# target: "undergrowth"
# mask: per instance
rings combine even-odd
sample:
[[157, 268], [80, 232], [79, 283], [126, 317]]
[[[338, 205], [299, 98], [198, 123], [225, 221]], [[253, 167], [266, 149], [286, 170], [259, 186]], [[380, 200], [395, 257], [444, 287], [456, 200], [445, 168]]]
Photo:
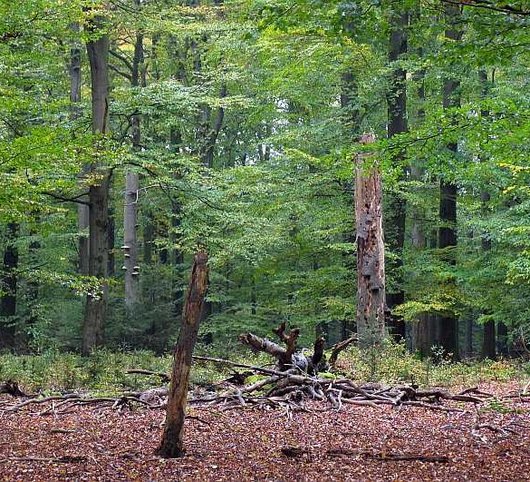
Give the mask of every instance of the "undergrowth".
[[[28, 392], [59, 393], [88, 391], [108, 394], [143, 390], [160, 384], [160, 377], [128, 374], [127, 370], [137, 368], [170, 374], [171, 355], [157, 356], [147, 351], [119, 352], [101, 349], [86, 359], [77, 354], [50, 351], [35, 355], [18, 355], [6, 354], [0, 355], [0, 381], [15, 380]], [[488, 381], [505, 381], [528, 378], [530, 374], [530, 364], [511, 360], [498, 360], [468, 361], [453, 363], [444, 358], [421, 360], [414, 354], [409, 353], [402, 344], [386, 343], [376, 350], [362, 350], [352, 347], [340, 355], [337, 369], [340, 373], [360, 382], [373, 381], [392, 383], [415, 383], [421, 386], [469, 386]], [[194, 362], [190, 382], [196, 386], [208, 386], [226, 378], [233, 369], [208, 362]], [[238, 353], [223, 356], [237, 362], [260, 366], [273, 366], [273, 360], [264, 354]], [[205, 349], [199, 349], [199, 353], [205, 353]]]
[[439, 354], [434, 358], [428, 358], [421, 360], [417, 354], [408, 352], [404, 344], [386, 342], [376, 349], [361, 350], [356, 347], [350, 347], [346, 353], [341, 354], [337, 368], [355, 380], [362, 381], [371, 381], [391, 383], [413, 383], [423, 386], [469, 386], [490, 381], [506, 382], [507, 381], [527, 378], [530, 374], [530, 363], [525, 363], [518, 360], [507, 359], [491, 360], [467, 360], [456, 363]]

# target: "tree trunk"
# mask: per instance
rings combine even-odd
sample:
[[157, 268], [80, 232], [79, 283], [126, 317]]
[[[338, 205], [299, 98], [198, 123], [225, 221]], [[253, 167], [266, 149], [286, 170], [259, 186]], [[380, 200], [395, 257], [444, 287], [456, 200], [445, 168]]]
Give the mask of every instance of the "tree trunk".
[[[457, 185], [452, 181], [448, 182], [441, 178], [440, 183], [440, 197], [439, 214], [441, 224], [438, 235], [438, 248], [446, 251], [444, 257], [447, 262], [454, 265], [456, 261], [455, 254], [452, 248], [457, 246], [457, 234], [456, 230], [457, 216]], [[438, 323], [440, 332], [439, 343], [447, 353], [452, 354], [453, 359], [458, 359], [458, 320], [454, 314], [449, 313], [439, 317]], [[443, 108], [448, 109], [460, 106], [460, 82], [453, 78], [445, 78], [443, 84]], [[454, 27], [460, 15], [460, 6], [447, 4], [444, 6], [446, 19], [448, 23], [445, 33], [446, 40], [455, 42], [460, 40], [463, 32]], [[457, 142], [451, 142], [446, 146], [456, 157], [458, 148]]]
[[[356, 160], [356, 178], [355, 201], [357, 241], [357, 329], [359, 340], [359, 346], [364, 347], [372, 346], [381, 343], [385, 333], [385, 268], [382, 220], [382, 192], [381, 179], [378, 166], [374, 164], [369, 155], [359, 154]], [[370, 134], [364, 134], [361, 139], [361, 144], [368, 144], [374, 142], [375, 138]]]
[[[402, 272], [403, 262], [403, 250], [405, 235], [406, 207], [406, 201], [403, 195], [398, 192], [390, 193], [390, 199], [388, 205], [388, 216], [385, 212], [385, 237], [390, 250], [396, 257], [393, 262], [385, 267], [391, 272], [397, 286], [394, 292], [390, 293], [387, 291], [386, 298], [388, 309], [391, 310], [404, 303], [405, 297]], [[403, 67], [398, 66], [393, 68], [388, 96], [388, 139], [407, 131], [407, 105], [406, 72]], [[392, 11], [389, 57], [391, 65], [400, 60], [407, 52], [407, 34], [406, 29], [409, 22], [409, 16], [408, 12], [397, 13]], [[405, 321], [400, 317], [390, 314], [389, 323], [392, 334], [398, 339], [405, 339]], [[403, 164], [403, 153], [398, 152], [394, 159], [394, 164]], [[403, 166], [403, 176], [407, 174], [407, 169]]]
[[125, 305], [127, 310], [131, 311], [138, 302], [138, 290], [139, 284], [138, 259], [137, 234], [136, 230], [139, 181], [138, 174], [130, 171], [126, 173], [126, 177], [124, 215], [124, 244], [123, 248], [124, 252], [125, 282]]
[[[108, 253], [109, 195], [110, 179], [109, 172], [103, 168], [98, 168], [100, 163], [96, 160], [91, 167], [91, 173], [97, 175], [98, 179], [89, 189], [89, 275], [99, 278], [101, 285], [97, 293], [92, 293], [87, 296], [84, 321], [82, 350], [85, 355], [89, 354], [91, 350], [102, 343], [103, 335], [103, 326], [105, 318], [108, 295]], [[92, 40], [87, 43], [87, 50], [90, 66], [91, 75], [92, 111], [92, 127], [94, 134], [104, 136], [108, 129], [108, 60], [109, 40], [107, 34], [101, 34], [96, 40]], [[92, 21], [91, 28], [92, 32], [97, 32], [102, 26], [104, 19], [97, 15]]]
[[[70, 51], [70, 63], [69, 67], [70, 85], [70, 118], [74, 120], [78, 119], [81, 114], [80, 108], [82, 80], [81, 71], [81, 50], [78, 45], [73, 45]], [[89, 244], [86, 232], [89, 226], [89, 206], [85, 204], [77, 204], [78, 216], [78, 230], [79, 234], [78, 245], [78, 272], [83, 275], [88, 275], [89, 254], [88, 249]], [[79, 32], [79, 25], [75, 24], [72, 27], [75, 32]], [[81, 176], [86, 175], [86, 169], [83, 169]], [[80, 199], [87, 202], [86, 195]]]
[[15, 244], [20, 226], [16, 223], [10, 222], [7, 227], [7, 244], [5, 248], [3, 259], [3, 273], [1, 279], [1, 285], [2, 295], [0, 301], [0, 315], [2, 319], [0, 322], [0, 348], [14, 348], [16, 339], [16, 330], [13, 318], [16, 314], [17, 304], [17, 276], [16, 272], [19, 259], [18, 250]]
[[[496, 329], [494, 320], [489, 320], [483, 324], [483, 333], [482, 356], [483, 358], [487, 358], [492, 360], [496, 359]], [[487, 100], [490, 85], [488, 81], [487, 70], [479, 70], [479, 78], [482, 89], [482, 98]], [[487, 217], [488, 205], [491, 199], [491, 196], [488, 190], [484, 189], [481, 193], [482, 214]], [[491, 249], [491, 239], [488, 233], [484, 232], [481, 237], [481, 245], [483, 253], [486, 257]], [[485, 117], [489, 116], [489, 111], [483, 110], [481, 114]]]
[[157, 454], [165, 458], [181, 457], [184, 453], [183, 439], [185, 414], [187, 399], [189, 376], [191, 367], [193, 350], [196, 343], [203, 306], [208, 285], [208, 269], [207, 265], [208, 257], [205, 252], [199, 251], [195, 257], [190, 281], [183, 310], [180, 334], [175, 347], [172, 374], [171, 378], [165, 425], [160, 445], [157, 450]]
[[[137, 172], [130, 170], [126, 172], [125, 189], [124, 216], [124, 263], [125, 273], [124, 277], [125, 289], [125, 305], [128, 312], [132, 311], [134, 307], [138, 302], [139, 282], [138, 249], [137, 236], [138, 214], [139, 186], [139, 176]], [[131, 76], [131, 85], [134, 87], [141, 85], [140, 78], [141, 70], [144, 60], [143, 39], [143, 35], [139, 33], [136, 37]], [[131, 116], [132, 136], [132, 141], [133, 149], [137, 151], [141, 148], [141, 117], [136, 113]]]

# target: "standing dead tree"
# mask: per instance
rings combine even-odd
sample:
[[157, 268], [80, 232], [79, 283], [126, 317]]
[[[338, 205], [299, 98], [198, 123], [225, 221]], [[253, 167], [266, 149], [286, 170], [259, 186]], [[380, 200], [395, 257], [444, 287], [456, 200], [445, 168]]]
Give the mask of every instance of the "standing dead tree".
[[[382, 193], [381, 176], [377, 166], [368, 153], [362, 153], [357, 155], [356, 164], [355, 207], [357, 242], [357, 331], [359, 339], [359, 345], [365, 347], [377, 344], [383, 339], [385, 330], [385, 267], [382, 216]], [[361, 144], [372, 144], [375, 140], [375, 136], [371, 134], [364, 134], [361, 138]]]
[[175, 458], [184, 455], [183, 439], [185, 414], [188, 393], [189, 377], [191, 367], [193, 350], [197, 340], [198, 331], [208, 285], [208, 257], [206, 252], [200, 250], [195, 256], [191, 277], [183, 309], [181, 328], [174, 352], [174, 358], [167, 407], [165, 426], [160, 445], [155, 453], [165, 458]]

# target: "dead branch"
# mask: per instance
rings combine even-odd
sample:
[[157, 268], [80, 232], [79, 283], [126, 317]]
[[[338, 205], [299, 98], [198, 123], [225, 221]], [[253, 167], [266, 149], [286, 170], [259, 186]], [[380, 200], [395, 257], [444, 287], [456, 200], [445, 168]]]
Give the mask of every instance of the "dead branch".
[[11, 457], [0, 459], [0, 463], [11, 462], [9, 461], [24, 462], [41, 462], [60, 463], [81, 463], [85, 462], [89, 459], [84, 456], [72, 456], [52, 457], [48, 457], [29, 456], [25, 457]]
[[230, 361], [230, 360], [215, 358], [204, 356], [198, 356], [194, 355], [193, 358], [194, 360], [205, 361], [232, 366], [240, 368], [246, 368], [252, 370], [269, 375], [274, 375], [285, 376], [287, 373], [276, 370], [245, 364]]
[[353, 343], [357, 341], [358, 339], [357, 335], [355, 335], [343, 341], [337, 343], [331, 347], [331, 353], [329, 361], [330, 368], [334, 368], [340, 353]]
[[311, 372], [314, 373], [316, 372], [319, 365], [324, 359], [324, 355], [325, 339], [322, 337], [320, 337], [315, 340], [312, 358], [311, 359]]
[[[447, 463], [451, 460], [445, 456], [433, 456], [421, 454], [401, 454], [377, 452], [373, 452], [340, 448], [326, 450], [325, 455], [330, 457], [349, 456], [358, 456], [366, 458], [373, 459], [380, 461], [417, 461], [435, 463]], [[319, 454], [318, 450], [312, 448], [308, 448], [291, 446], [286, 446], [281, 449], [282, 454], [288, 457], [293, 458], [300, 457], [304, 455], [308, 455]]]

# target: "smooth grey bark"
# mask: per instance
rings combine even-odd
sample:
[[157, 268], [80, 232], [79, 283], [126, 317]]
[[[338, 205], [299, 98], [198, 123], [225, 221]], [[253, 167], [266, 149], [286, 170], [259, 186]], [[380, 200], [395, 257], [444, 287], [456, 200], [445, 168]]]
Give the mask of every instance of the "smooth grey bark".
[[[357, 247], [357, 330], [360, 347], [369, 347], [379, 344], [385, 336], [385, 266], [382, 215], [382, 187], [380, 173], [376, 162], [367, 154], [358, 154], [356, 161], [355, 213], [356, 217]], [[372, 134], [364, 134], [361, 138], [361, 144], [369, 144], [374, 142], [375, 138]]]
[[[96, 347], [102, 343], [108, 296], [108, 241], [110, 173], [101, 164], [96, 148], [96, 158], [90, 167], [91, 174], [97, 176], [97, 180], [89, 187], [89, 274], [99, 279], [100, 288], [97, 292], [87, 295], [83, 328], [82, 351], [86, 356]], [[96, 16], [91, 22], [89, 31], [99, 35], [87, 43], [87, 50], [91, 73], [92, 125], [93, 132], [98, 138], [96, 142], [100, 141], [108, 131], [108, 63], [109, 41], [107, 34], [99, 32], [104, 24], [104, 17]]]
[[[139, 300], [139, 271], [137, 231], [138, 221], [139, 177], [137, 172], [133, 170], [126, 171], [125, 186], [124, 213], [124, 262], [125, 304], [126, 308], [130, 313]], [[131, 86], [136, 87], [141, 86], [141, 73], [144, 62], [144, 58], [143, 35], [139, 32], [136, 36], [134, 54], [132, 65], [131, 78]], [[141, 116], [136, 113], [131, 116], [132, 136], [132, 141], [133, 149], [137, 151], [141, 149]]]

